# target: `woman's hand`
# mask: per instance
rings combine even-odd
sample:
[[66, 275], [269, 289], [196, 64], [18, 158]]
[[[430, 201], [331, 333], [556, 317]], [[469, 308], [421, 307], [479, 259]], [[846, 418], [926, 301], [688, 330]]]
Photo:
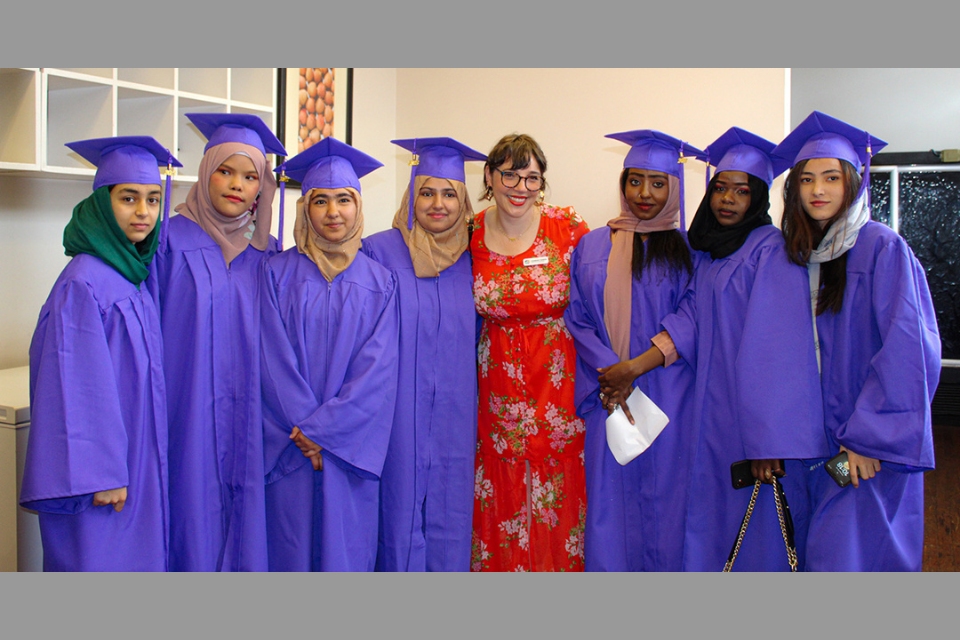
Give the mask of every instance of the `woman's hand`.
[[301, 451], [305, 457], [309, 458], [315, 471], [321, 471], [323, 467], [323, 461], [320, 454], [322, 448], [303, 434], [303, 432], [296, 425], [292, 430], [290, 438]]
[[634, 358], [620, 362], [611, 366], [598, 369], [601, 401], [608, 412], [612, 412], [619, 403], [631, 424], [636, 424], [626, 404], [626, 400], [632, 392], [633, 384], [637, 378], [655, 368], [663, 365], [665, 361], [663, 352], [656, 346], [652, 346], [648, 350]]
[[618, 404], [620, 405], [631, 424], [636, 424], [626, 404], [626, 400], [632, 391], [633, 382], [638, 376], [636, 358], [617, 363], [611, 366], [598, 369], [600, 388], [600, 399], [608, 413], [612, 413]]
[[772, 477], [780, 478], [784, 476], [785, 472], [782, 467], [782, 461], [778, 459], [760, 459], [756, 460], [751, 460], [751, 471], [754, 478], [768, 484], [772, 484]]
[[127, 497], [127, 487], [120, 488], [96, 492], [93, 495], [93, 506], [100, 506], [113, 505], [115, 512], [121, 512], [125, 504]]
[[846, 451], [848, 455], [848, 461], [852, 484], [855, 488], [859, 488], [859, 478], [872, 479], [881, 469], [880, 461], [878, 459], [866, 457], [852, 451], [843, 446], [840, 446], [840, 451]]
[[633, 383], [640, 373], [637, 370], [635, 360], [625, 360], [617, 363], [608, 367], [598, 369], [600, 386], [603, 393], [608, 396], [615, 394], [619, 395], [624, 399], [628, 396], [632, 388]]

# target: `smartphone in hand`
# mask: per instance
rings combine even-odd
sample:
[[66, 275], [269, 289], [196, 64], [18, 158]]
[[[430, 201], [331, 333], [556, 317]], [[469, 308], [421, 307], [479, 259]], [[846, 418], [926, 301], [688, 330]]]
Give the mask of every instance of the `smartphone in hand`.
[[731, 464], [731, 478], [733, 489], [740, 489], [754, 486], [756, 481], [751, 472], [751, 460], [742, 460]]
[[848, 456], [847, 452], [843, 451], [825, 463], [825, 469], [828, 473], [840, 487], [844, 487], [851, 483], [852, 479], [850, 474]]

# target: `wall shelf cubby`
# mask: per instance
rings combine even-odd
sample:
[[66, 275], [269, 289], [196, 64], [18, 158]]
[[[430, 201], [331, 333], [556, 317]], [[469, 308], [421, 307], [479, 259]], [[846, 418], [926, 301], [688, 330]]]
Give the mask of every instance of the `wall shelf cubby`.
[[174, 180], [193, 183], [206, 141], [184, 115], [191, 112], [246, 113], [258, 115], [272, 130], [276, 128], [277, 73], [273, 68], [57, 68], [0, 68], [0, 172], [37, 172], [51, 176], [76, 177], [93, 176], [95, 168], [63, 145], [67, 142], [94, 137], [149, 135], [171, 150], [184, 165]]

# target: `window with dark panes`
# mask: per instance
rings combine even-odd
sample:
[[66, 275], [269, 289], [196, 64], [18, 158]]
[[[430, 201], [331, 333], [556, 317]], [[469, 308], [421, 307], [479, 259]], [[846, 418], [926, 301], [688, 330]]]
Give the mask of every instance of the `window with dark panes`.
[[871, 214], [873, 219], [888, 225], [905, 239], [924, 268], [934, 304], [942, 346], [943, 367], [940, 384], [933, 405], [934, 421], [940, 423], [960, 424], [960, 286], [960, 164], [914, 164], [882, 165], [875, 160], [871, 175]]

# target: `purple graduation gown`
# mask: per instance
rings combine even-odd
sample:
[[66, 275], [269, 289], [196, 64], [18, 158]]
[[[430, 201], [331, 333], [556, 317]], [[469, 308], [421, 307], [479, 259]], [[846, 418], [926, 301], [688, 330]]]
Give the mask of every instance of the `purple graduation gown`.
[[[269, 567], [271, 571], [373, 571], [377, 549], [380, 478], [389, 441], [397, 390], [399, 316], [394, 278], [387, 270], [360, 252], [348, 268], [328, 283], [312, 260], [292, 248], [265, 261], [262, 278], [262, 377]], [[317, 473], [289, 437], [294, 425], [322, 448], [323, 470]]]
[[470, 563], [477, 425], [476, 313], [472, 290], [473, 275], [468, 251], [436, 278], [417, 278], [401, 231], [392, 229], [364, 238], [362, 250], [393, 273], [397, 281], [400, 313], [399, 385], [390, 441], [381, 479], [380, 533], [377, 569], [384, 571], [469, 571]]
[[[667, 368], [658, 368], [638, 378], [635, 384], [665, 412], [671, 421], [647, 450], [623, 467], [617, 462], [606, 443], [606, 413], [599, 399], [598, 368], [610, 366], [621, 360], [612, 349], [604, 320], [604, 294], [611, 243], [610, 227], [599, 228], [585, 235], [571, 258], [571, 295], [564, 319], [577, 347], [576, 396], [577, 412], [586, 422], [585, 454], [587, 505], [585, 540], [585, 569], [591, 571], [681, 571], [689, 473], [697, 437], [690, 398], [695, 384], [692, 364], [682, 359]], [[650, 339], [660, 331], [660, 320], [675, 311], [692, 278], [687, 273], [668, 270], [659, 265], [645, 268], [640, 281], [633, 278], [630, 356], [635, 357], [651, 347]]]
[[[60, 275], [40, 313], [30, 349], [31, 424], [20, 499], [21, 505], [39, 512], [44, 571], [163, 571], [167, 569], [167, 426], [161, 338], [158, 315], [153, 298], [98, 258], [82, 253], [71, 260]], [[127, 499], [122, 512], [115, 512], [112, 505], [92, 507], [93, 493], [127, 486]]]
[[[730, 464], [745, 459], [784, 459], [787, 475], [782, 480], [796, 527], [798, 554], [802, 554], [807, 512], [803, 459], [823, 457], [827, 450], [815, 355], [806, 268], [788, 262], [781, 231], [770, 224], [753, 230], [741, 247], [730, 256], [712, 261], [706, 253], [696, 271], [693, 289], [684, 298], [677, 313], [664, 319], [662, 326], [669, 332], [681, 357], [696, 364], [696, 380], [692, 403], [699, 434], [691, 480], [684, 548], [684, 571], [722, 571], [736, 537], [752, 492], [750, 487], [735, 491], [731, 483]], [[764, 484], [733, 570], [740, 571], [790, 570], [770, 485]]]
[[276, 251], [272, 237], [267, 252], [250, 246], [227, 265], [219, 246], [198, 224], [180, 214], [169, 219], [166, 245], [162, 244], [152, 264], [164, 338], [164, 363], [168, 393], [170, 488], [170, 571], [267, 571], [259, 365], [259, 304], [257, 295], [261, 262]]
[[934, 469], [934, 459], [930, 405], [939, 380], [941, 348], [936, 319], [924, 271], [903, 238], [884, 225], [871, 221], [862, 228], [856, 242], [847, 255], [847, 279], [841, 312], [822, 314], [816, 319], [821, 346], [825, 424], [833, 456], [842, 444], [856, 453], [881, 460], [881, 470], [873, 479], [861, 480], [859, 488], [839, 488], [820, 467], [812, 474], [811, 491], [814, 508], [807, 543], [807, 569], [831, 571], [919, 571], [922, 565], [924, 512], [922, 471]]

